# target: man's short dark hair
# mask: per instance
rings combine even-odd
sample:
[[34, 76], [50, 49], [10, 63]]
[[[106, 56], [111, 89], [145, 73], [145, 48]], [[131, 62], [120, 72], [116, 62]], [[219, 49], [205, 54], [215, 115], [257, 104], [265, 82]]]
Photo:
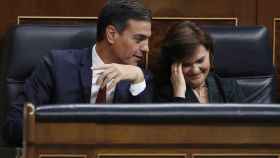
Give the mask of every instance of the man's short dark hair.
[[109, 24], [115, 26], [118, 31], [121, 32], [125, 29], [126, 26], [128, 21], [131, 20], [148, 21], [150, 22], [152, 18], [151, 11], [143, 6], [143, 5], [136, 0], [109, 0], [105, 5], [101, 11], [98, 18], [97, 25], [97, 41], [99, 41], [103, 40], [106, 28]]

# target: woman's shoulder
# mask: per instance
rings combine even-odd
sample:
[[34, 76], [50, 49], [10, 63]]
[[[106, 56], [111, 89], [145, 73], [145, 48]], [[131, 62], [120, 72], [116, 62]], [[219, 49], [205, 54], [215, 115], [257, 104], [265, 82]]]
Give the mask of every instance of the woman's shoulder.
[[220, 77], [220, 75], [216, 73], [212, 72], [210, 74], [209, 72], [209, 77], [212, 78], [218, 82], [218, 84], [220, 84], [224, 86], [235, 86], [237, 84], [237, 80], [232, 78], [230, 78]]

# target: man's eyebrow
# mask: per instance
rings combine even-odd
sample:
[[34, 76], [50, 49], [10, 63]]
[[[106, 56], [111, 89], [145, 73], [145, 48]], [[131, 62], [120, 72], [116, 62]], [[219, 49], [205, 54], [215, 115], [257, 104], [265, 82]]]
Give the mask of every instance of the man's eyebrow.
[[139, 34], [134, 34], [133, 37], [138, 38], [144, 39], [149, 37], [147, 35]]

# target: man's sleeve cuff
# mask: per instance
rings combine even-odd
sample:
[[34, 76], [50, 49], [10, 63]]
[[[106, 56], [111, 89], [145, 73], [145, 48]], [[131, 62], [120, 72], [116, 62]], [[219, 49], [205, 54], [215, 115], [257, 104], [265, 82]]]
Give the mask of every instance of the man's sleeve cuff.
[[146, 83], [144, 79], [142, 82], [134, 84], [131, 84], [129, 89], [130, 93], [134, 96], [136, 96], [145, 90], [146, 86]]

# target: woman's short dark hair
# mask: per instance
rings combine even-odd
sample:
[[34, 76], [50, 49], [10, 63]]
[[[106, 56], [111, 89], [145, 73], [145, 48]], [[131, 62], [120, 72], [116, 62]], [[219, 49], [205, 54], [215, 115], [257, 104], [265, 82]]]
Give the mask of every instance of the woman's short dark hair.
[[213, 53], [213, 44], [212, 39], [209, 34], [201, 29], [195, 24], [191, 22], [187, 21], [176, 24], [170, 28], [165, 37], [162, 44], [161, 51], [162, 55], [165, 56], [173, 62], [182, 60], [186, 57], [191, 57], [194, 53], [196, 48], [201, 45], [205, 47], [210, 53]]
[[172, 63], [179, 61], [181, 61], [187, 57], [191, 57], [195, 52], [196, 48], [201, 45], [203, 46], [209, 51], [210, 55], [210, 61], [212, 64], [213, 48], [213, 43], [212, 39], [209, 34], [201, 29], [195, 24], [189, 21], [185, 21], [176, 24], [171, 27], [168, 31], [163, 41], [162, 42], [161, 48], [160, 67], [161, 77], [168, 79], [169, 79], [170, 75], [171, 67]]
[[105, 32], [107, 25], [111, 25], [115, 26], [118, 31], [121, 32], [125, 29], [126, 26], [128, 21], [131, 20], [148, 21], [150, 22], [152, 18], [151, 11], [147, 9], [140, 3], [136, 0], [109, 0], [105, 5], [101, 11], [97, 21], [97, 41], [101, 41], [104, 37]]

